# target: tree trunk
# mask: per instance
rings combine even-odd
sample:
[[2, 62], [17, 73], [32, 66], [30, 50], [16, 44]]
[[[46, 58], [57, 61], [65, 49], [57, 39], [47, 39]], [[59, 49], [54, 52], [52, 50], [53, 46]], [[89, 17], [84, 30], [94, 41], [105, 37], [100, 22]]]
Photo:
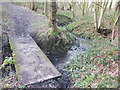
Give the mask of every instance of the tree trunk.
[[109, 10], [111, 10], [112, 4], [112, 0], [110, 1]]
[[75, 17], [75, 8], [76, 2], [71, 2], [71, 7], [72, 17], [73, 21]]
[[[120, 1], [115, 3], [114, 9], [115, 9], [115, 14], [116, 14], [116, 16], [119, 16], [116, 19], [114, 24], [114, 27], [112, 31], [112, 36], [111, 36], [111, 39], [113, 41], [115, 39], [115, 33], [117, 29], [116, 29], [116, 24], [118, 29], [118, 35], [119, 35], [119, 29], [120, 27], [119, 26], [120, 26], [120, 23], [119, 23], [120, 22]], [[117, 24], [118, 24], [118, 25]], [[119, 38], [119, 37], [118, 37]]]
[[94, 22], [95, 26], [95, 31], [98, 31], [98, 26], [97, 13], [97, 6], [98, 5], [94, 4], [94, 20], [95, 24]]
[[120, 18], [120, 14], [115, 21], [113, 31], [112, 29], [112, 33], [111, 40], [113, 41], [115, 38], [115, 32], [116, 26]]
[[68, 2], [69, 6], [69, 10], [73, 9], [72, 8], [72, 6], [70, 2]]
[[[3, 57], [2, 52], [2, 27], [0, 27], [0, 66], [2, 63], [3, 58], [1, 57]], [[2, 71], [0, 69], [0, 80], [2, 76]]]
[[31, 10], [34, 10], [34, 2], [33, 0]]
[[119, 29], [120, 16], [120, 1], [116, 3], [116, 8], [115, 6], [116, 10], [115, 12], [119, 13], [118, 14], [118, 16], [115, 21], [113, 31], [112, 29], [112, 34], [111, 38], [112, 42], [115, 38], [116, 26], [118, 22], [118, 33], [119, 35], [119, 31], [120, 27]]
[[29, 2], [29, 8], [32, 9], [32, 2]]
[[57, 24], [56, 20], [56, 16], [57, 10], [56, 0], [51, 0], [51, 10], [50, 15], [51, 13], [50, 20], [50, 26], [51, 26], [53, 31], [56, 32], [58, 32]]
[[98, 28], [99, 30], [103, 19], [103, 17], [105, 12], [108, 2], [103, 2], [102, 5], [103, 8], [101, 8], [100, 16], [98, 24]]
[[35, 1], [33, 0], [31, 10], [35, 11], [36, 12], [38, 7], [37, 6], [37, 2], [33, 2]]
[[60, 3], [62, 4], [61, 10], [63, 10], [64, 12], [65, 6], [65, 2], [64, 1]]
[[82, 15], [85, 16], [85, 14], [86, 2], [84, 1], [82, 5], [83, 6], [82, 9]]
[[47, 8], [48, 4], [47, 2], [48, 1], [44, 2], [44, 13], [47, 17], [47, 12], [48, 6]]

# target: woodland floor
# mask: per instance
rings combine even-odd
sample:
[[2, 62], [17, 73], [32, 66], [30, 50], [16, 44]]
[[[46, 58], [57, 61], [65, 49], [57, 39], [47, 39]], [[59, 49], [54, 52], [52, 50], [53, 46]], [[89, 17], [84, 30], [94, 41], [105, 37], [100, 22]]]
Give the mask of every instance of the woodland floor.
[[[62, 70], [63, 76], [62, 78], [57, 78], [53, 79], [40, 83], [38, 83], [33, 85], [29, 85], [26, 87], [39, 88], [50, 88], [48, 87], [55, 88], [67, 88], [72, 87], [91, 88], [107, 88], [112, 87], [110, 88], [115, 88], [119, 86], [118, 81], [118, 65], [119, 61], [117, 56], [119, 51], [120, 50], [116, 49], [117, 44], [116, 46], [113, 46], [113, 43], [109, 42], [109, 40], [107, 40], [101, 37], [97, 37], [97, 36], [91, 41], [94, 42], [91, 48], [88, 52], [81, 54], [77, 56], [73, 60], [68, 66], [67, 64], [66, 70]], [[25, 31], [20, 30], [20, 32], [16, 34], [23, 34], [23, 32], [30, 33], [32, 36], [32, 32], [34, 31], [41, 30], [44, 32], [45, 29], [48, 29], [47, 24], [48, 26], [48, 22], [46, 17], [42, 15], [35, 14], [35, 12], [28, 10], [30, 9], [25, 8], [15, 5], [11, 5], [7, 3], [5, 3], [4, 5], [3, 3], [3, 8], [11, 15], [6, 17], [4, 17], [9, 19], [10, 24], [14, 25], [13, 20], [18, 25], [15, 29], [19, 29], [21, 26]], [[21, 86], [19, 85], [15, 76], [15, 74], [11, 73], [8, 78], [7, 76], [5, 79], [1, 80], [0, 86], [5, 85], [2, 87], [11, 87], [18, 86], [21, 88], [25, 88], [25, 86]], [[8, 34], [12, 27], [8, 27], [7, 30]], [[70, 31], [71, 28], [69, 24], [67, 28]], [[73, 32], [75, 33], [75, 34], [79, 32], [78, 30]], [[72, 83], [70, 87], [70, 82]], [[69, 78], [68, 76], [69, 74]]]

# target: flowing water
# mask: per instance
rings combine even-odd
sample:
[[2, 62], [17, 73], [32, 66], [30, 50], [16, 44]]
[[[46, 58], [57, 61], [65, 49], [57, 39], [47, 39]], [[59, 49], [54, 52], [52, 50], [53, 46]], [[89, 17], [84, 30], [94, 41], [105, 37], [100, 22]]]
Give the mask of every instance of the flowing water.
[[88, 51], [89, 47], [90, 47], [92, 42], [88, 40], [79, 38], [74, 35], [70, 33], [72, 36], [73, 37], [75, 38], [74, 44], [73, 44], [66, 54], [62, 55], [64, 54], [54, 55], [47, 55], [51, 61], [62, 75], [61, 77], [62, 78], [57, 81], [60, 83], [61, 83], [61, 87], [68, 88], [70, 87], [71, 82], [69, 77], [69, 73], [66, 69], [67, 65], [69, 65], [70, 62], [78, 55], [87, 51]]
[[75, 38], [75, 42], [74, 40], [73, 44], [66, 54], [62, 55], [64, 54], [54, 55], [47, 55], [51, 61], [55, 66], [59, 68], [60, 67], [61, 68], [68, 64], [69, 62], [70, 64], [70, 61], [76, 57], [78, 55], [87, 51], [91, 45], [92, 43], [92, 41], [80, 38], [69, 32], [70, 35], [74, 38]]

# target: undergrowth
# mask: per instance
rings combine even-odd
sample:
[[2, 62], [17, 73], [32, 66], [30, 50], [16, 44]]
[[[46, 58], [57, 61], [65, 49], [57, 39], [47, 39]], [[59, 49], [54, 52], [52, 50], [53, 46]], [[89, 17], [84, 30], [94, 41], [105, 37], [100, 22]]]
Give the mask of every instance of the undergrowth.
[[3, 47], [2, 45], [3, 61], [2, 59], [3, 63], [0, 65], [0, 69], [2, 72], [2, 78], [0, 80], [0, 88], [8, 88], [13, 87], [15, 86], [17, 82], [16, 77], [14, 64], [15, 64], [12, 56], [15, 56], [13, 55], [12, 55], [12, 51], [10, 47], [9, 42], [8, 34], [10, 30], [10, 23], [11, 21], [8, 15], [8, 13], [5, 7], [3, 5], [2, 7], [2, 11], [0, 11], [0, 13], [2, 16], [2, 43]]
[[95, 39], [93, 44], [89, 51], [85, 53], [79, 55], [74, 59], [73, 60], [70, 65], [67, 66], [67, 71], [68, 69], [71, 73], [71, 76], [73, 80], [74, 83], [73, 87], [90, 88], [118, 88], [120, 84], [119, 82], [118, 84], [118, 77], [119, 79], [118, 72], [118, 54], [117, 54], [120, 49], [119, 49], [112, 45], [112, 43], [104, 39], [99, 37], [100, 38]]
[[[120, 86], [118, 72], [118, 59], [119, 57], [118, 52], [120, 52], [120, 50], [118, 47], [114, 46], [114, 42], [110, 42], [110, 41], [102, 37], [105, 37], [103, 36], [102, 36], [94, 30], [94, 21], [92, 13], [83, 17], [81, 17], [76, 21], [71, 23], [67, 26], [65, 28], [69, 31], [78, 36], [82, 38], [91, 39], [93, 43], [89, 50], [90, 51], [88, 51], [77, 56], [71, 62], [67, 67], [66, 69], [70, 71], [71, 75], [69, 76], [72, 78], [73, 86], [71, 87], [88, 88], [117, 88]], [[103, 22], [101, 28], [106, 29], [113, 29], [113, 26], [115, 19], [113, 11], [109, 11], [105, 13], [104, 20], [104, 24]], [[113, 19], [111, 18], [114, 17]]]
[[[80, 18], [66, 26], [66, 29], [73, 33], [74, 34], [82, 38], [94, 39], [95, 37], [93, 36], [100, 36], [99, 33], [98, 34], [95, 30], [94, 21], [93, 14], [91, 13], [89, 14], [88, 14], [83, 17], [81, 16]], [[105, 31], [100, 31], [103, 32], [100, 34], [104, 37], [105, 37], [104, 32], [108, 34], [109, 34], [109, 31], [111, 34], [111, 31], [113, 28], [114, 23], [116, 18], [115, 13], [111, 10], [110, 12], [109, 10], [105, 12], [104, 18], [102, 23], [101, 24], [101, 28], [100, 26], [101, 30], [103, 29]]]

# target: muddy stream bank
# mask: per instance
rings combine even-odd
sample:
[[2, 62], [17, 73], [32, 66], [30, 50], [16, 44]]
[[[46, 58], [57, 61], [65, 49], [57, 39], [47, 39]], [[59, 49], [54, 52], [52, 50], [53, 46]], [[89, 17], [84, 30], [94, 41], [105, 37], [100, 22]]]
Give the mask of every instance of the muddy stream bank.
[[52, 55], [47, 55], [48, 57], [58, 70], [62, 75], [58, 82], [60, 82], [61, 86], [61, 87], [66, 88], [72, 87], [71, 86], [72, 82], [73, 83], [71, 79], [70, 80], [70, 75], [66, 68], [67, 68], [67, 67], [76, 56], [87, 51], [88, 51], [89, 47], [90, 49], [90, 44], [91, 44], [89, 40], [83, 39], [77, 37], [71, 33], [69, 34], [76, 39], [75, 40], [70, 48], [66, 54]]

